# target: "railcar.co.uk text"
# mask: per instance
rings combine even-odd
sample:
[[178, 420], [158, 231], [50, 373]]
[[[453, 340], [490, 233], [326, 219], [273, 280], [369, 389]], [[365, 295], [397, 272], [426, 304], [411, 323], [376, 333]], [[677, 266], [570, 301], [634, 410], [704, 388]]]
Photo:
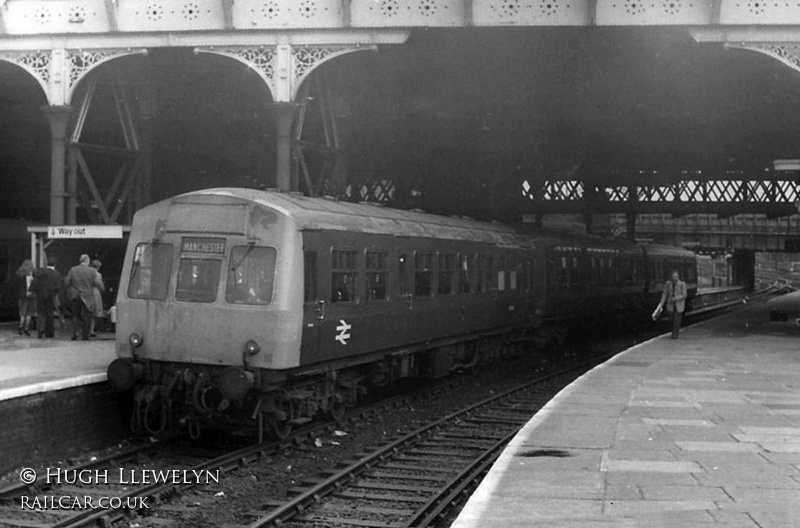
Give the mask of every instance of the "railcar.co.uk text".
[[[73, 469], [47, 468], [44, 478], [39, 479], [34, 470], [25, 467], [20, 474], [20, 480], [25, 484], [29, 485], [37, 483], [52, 485], [110, 485], [121, 486], [161, 484], [194, 485], [219, 483], [219, 470], [182, 470], [178, 469], [164, 470], [134, 470], [119, 468], [114, 470], [106, 469]], [[24, 496], [20, 498], [21, 509], [36, 510], [98, 509], [116, 509], [125, 508], [135, 510], [149, 508], [148, 497], [133, 496], [129, 497], [77, 495], [52, 495]]]

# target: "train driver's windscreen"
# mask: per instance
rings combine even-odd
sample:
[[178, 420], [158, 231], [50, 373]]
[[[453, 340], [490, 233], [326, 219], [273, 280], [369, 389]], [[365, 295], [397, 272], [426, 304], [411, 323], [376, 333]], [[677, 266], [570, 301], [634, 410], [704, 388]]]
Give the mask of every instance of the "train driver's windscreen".
[[227, 280], [225, 299], [227, 303], [258, 305], [265, 305], [270, 303], [272, 299], [276, 260], [276, 249], [269, 247], [257, 247], [253, 245], [234, 247], [231, 252], [230, 263]]
[[215, 258], [201, 258], [181, 257], [179, 266], [175, 297], [179, 301], [213, 303], [216, 299], [220, 277], [221, 259]]
[[164, 243], [152, 242], [154, 243], [140, 243], [135, 247], [131, 276], [128, 289], [128, 296], [132, 298], [158, 300], [162, 300], [166, 298], [173, 258], [173, 245]]

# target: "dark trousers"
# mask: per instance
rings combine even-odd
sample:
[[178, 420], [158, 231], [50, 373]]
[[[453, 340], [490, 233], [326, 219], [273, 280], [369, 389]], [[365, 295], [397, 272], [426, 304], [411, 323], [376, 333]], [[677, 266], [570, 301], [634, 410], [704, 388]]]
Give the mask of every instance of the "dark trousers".
[[81, 336], [83, 340], [89, 340], [90, 326], [92, 314], [91, 313], [81, 298], [80, 297], [71, 301], [72, 314], [76, 335], [79, 326], [81, 331]]
[[678, 339], [683, 312], [681, 312], [674, 310], [670, 313], [672, 324], [672, 339]]
[[54, 337], [54, 316], [55, 306], [53, 297], [47, 298], [37, 297], [37, 329], [39, 336]]

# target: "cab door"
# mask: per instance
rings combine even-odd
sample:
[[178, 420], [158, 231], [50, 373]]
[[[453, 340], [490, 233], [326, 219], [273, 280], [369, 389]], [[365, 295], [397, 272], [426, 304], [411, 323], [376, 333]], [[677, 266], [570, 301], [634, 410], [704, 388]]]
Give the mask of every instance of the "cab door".
[[304, 246], [303, 270], [302, 274], [304, 282], [303, 288], [304, 294], [303, 323], [301, 353], [301, 363], [308, 361], [314, 361], [319, 360], [320, 337], [320, 327], [325, 317], [326, 303], [320, 294], [319, 281], [319, 266], [318, 262], [319, 252], [315, 246]]

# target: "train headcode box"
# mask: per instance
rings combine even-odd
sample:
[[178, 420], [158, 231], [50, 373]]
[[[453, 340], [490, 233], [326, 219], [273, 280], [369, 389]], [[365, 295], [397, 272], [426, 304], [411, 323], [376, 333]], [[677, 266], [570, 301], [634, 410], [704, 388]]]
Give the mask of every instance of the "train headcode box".
[[121, 239], [123, 236], [123, 227], [120, 225], [70, 225], [66, 226], [48, 226], [47, 235], [49, 239]]

